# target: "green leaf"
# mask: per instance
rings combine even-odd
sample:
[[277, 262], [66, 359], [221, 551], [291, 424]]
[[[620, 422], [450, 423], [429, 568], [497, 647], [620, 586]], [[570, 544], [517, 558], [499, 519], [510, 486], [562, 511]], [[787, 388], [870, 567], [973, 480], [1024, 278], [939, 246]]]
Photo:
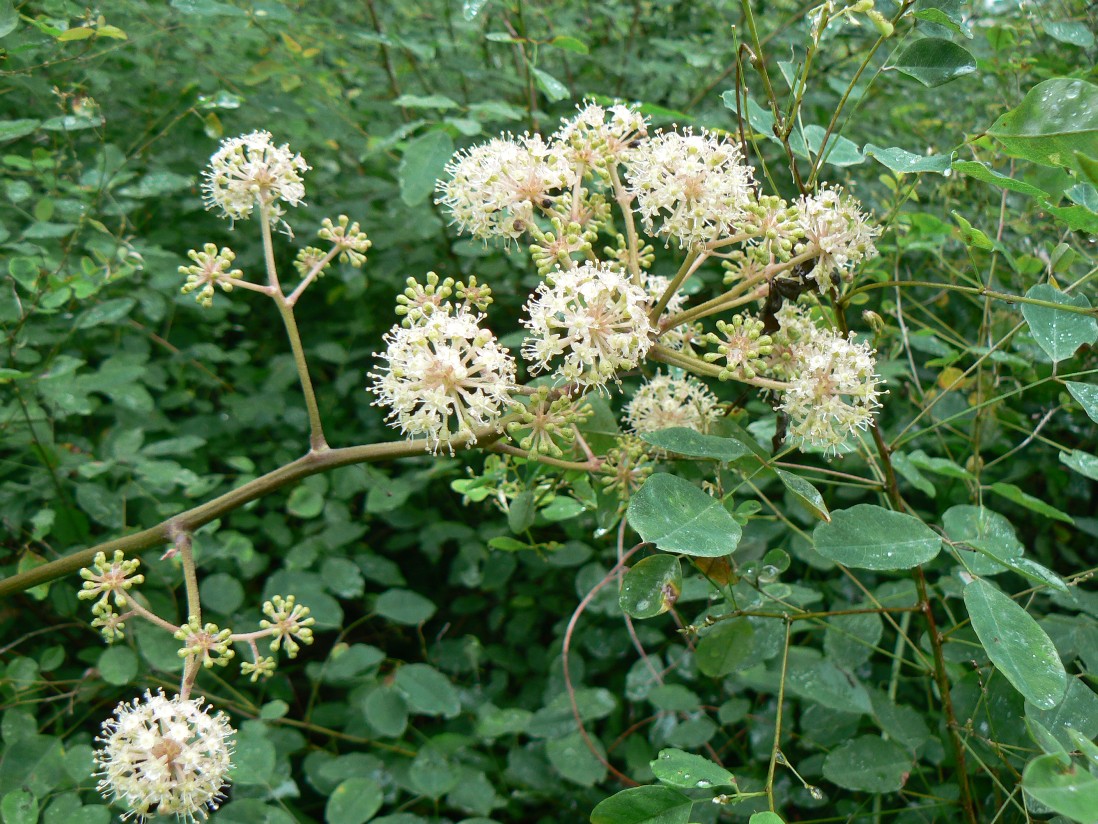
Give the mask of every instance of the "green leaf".
[[986, 132], [1004, 146], [1008, 153], [1043, 165], [1079, 168], [1073, 153], [1078, 152], [1093, 158], [1098, 150], [1098, 86], [1085, 81], [1067, 78], [1054, 78], [1038, 84], [1029, 91], [1019, 106], [1000, 116]]
[[466, 21], [472, 21], [487, 4], [490, 0], [464, 0], [463, 5], [463, 16]]
[[1059, 458], [1060, 462], [1088, 478], [1094, 480], [1098, 480], [1098, 456], [1093, 455], [1079, 450], [1072, 450], [1070, 453], [1066, 452], [1059, 452]]
[[0, 816], [5, 824], [35, 824], [38, 820], [39, 809], [37, 800], [33, 794], [24, 789], [18, 789], [5, 794], [0, 802]]
[[969, 26], [965, 23], [961, 8], [961, 0], [929, 0], [929, 2], [919, 2], [914, 13], [915, 18], [943, 26], [969, 39], [973, 39], [973, 35]]
[[990, 491], [1016, 503], [1030, 510], [1065, 523], [1074, 524], [1073, 517], [1053, 507], [1042, 500], [1023, 491], [1016, 485], [1003, 482], [997, 482], [988, 487]]
[[248, 13], [244, 10], [231, 5], [213, 0], [172, 0], [170, 6], [186, 14], [193, 14], [197, 16], [214, 17], [218, 16], [233, 17], [247, 17]]
[[[1072, 357], [1081, 345], [1098, 342], [1098, 320], [1091, 316], [1030, 303], [1026, 303], [1021, 306], [1023, 316], [1029, 325], [1033, 337], [1049, 357], [1056, 362]], [[1050, 284], [1033, 285], [1026, 294], [1027, 298], [1045, 301], [1061, 305], [1090, 309], [1090, 303], [1083, 293], [1068, 295]]]
[[136, 299], [128, 297], [123, 297], [105, 301], [89, 309], [76, 318], [73, 328], [80, 329], [86, 329], [101, 326], [107, 326], [116, 324], [126, 318], [136, 304]]
[[[562, 738], [546, 741], [546, 754], [549, 761], [561, 776], [581, 786], [590, 787], [605, 780], [608, 771], [604, 763], [597, 758], [591, 751], [580, 732], [576, 731]], [[604, 760], [605, 752], [600, 742], [592, 738]]]
[[537, 513], [537, 499], [534, 492], [529, 490], [523, 490], [511, 500], [508, 510], [508, 525], [512, 532], [520, 535], [533, 526]]
[[411, 626], [417, 626], [429, 620], [437, 610], [435, 604], [419, 593], [405, 589], [391, 589], [379, 594], [374, 609], [378, 614], [396, 623]]
[[692, 799], [674, 789], [658, 786], [642, 786], [624, 790], [600, 802], [591, 813], [590, 824], [688, 824], [693, 803]]
[[361, 706], [367, 722], [382, 736], [393, 738], [401, 736], [407, 727], [408, 715], [407, 705], [397, 690], [385, 685], [371, 691], [363, 701]]
[[642, 440], [675, 454], [691, 457], [710, 458], [726, 463], [754, 454], [750, 448], [738, 439], [703, 434], [685, 427], [675, 427], [654, 432], [644, 433], [640, 436]]
[[682, 573], [678, 558], [672, 555], [654, 555], [641, 560], [632, 567], [625, 576], [619, 598], [619, 603], [623, 611], [634, 618], [643, 619], [654, 617], [668, 611], [678, 599], [682, 590]]
[[393, 105], [403, 108], [418, 108], [444, 110], [460, 108], [459, 104], [450, 97], [443, 95], [431, 95], [423, 96], [404, 94], [393, 100]]
[[136, 677], [139, 662], [136, 654], [127, 646], [113, 646], [105, 649], [98, 658], [97, 667], [100, 675], [107, 683], [118, 686], [128, 684]]
[[1030, 196], [1043, 197], [1048, 197], [1048, 193], [1037, 187], [1002, 174], [992, 169], [986, 164], [976, 161], [953, 161], [952, 169], [973, 178], [990, 184], [1002, 189], [1006, 189]]
[[896, 742], [885, 740], [877, 736], [866, 735], [847, 742], [829, 753], [823, 762], [823, 774], [827, 780], [846, 789], [874, 793], [884, 793], [897, 792], [902, 788], [913, 765], [911, 755]]
[[570, 96], [570, 92], [567, 86], [546, 72], [537, 68], [530, 64], [530, 69], [534, 76], [538, 86], [551, 102], [556, 102]]
[[436, 181], [443, 173], [447, 164], [454, 152], [453, 140], [445, 130], [435, 130], [426, 133], [408, 143], [405, 147], [398, 171], [398, 175], [402, 201], [409, 206], [415, 206], [426, 201], [435, 189]]
[[1052, 641], [1040, 626], [1022, 607], [985, 580], [977, 579], [965, 586], [963, 595], [973, 628], [991, 661], [1023, 696], [1040, 709], [1050, 710], [1063, 699], [1067, 684], [1066, 672]]
[[19, 14], [15, 9], [12, 0], [0, 0], [0, 37], [4, 37], [16, 29], [20, 21]]
[[650, 762], [650, 766], [656, 778], [669, 786], [686, 789], [708, 789], [714, 787], [737, 787], [736, 781], [732, 773], [709, 759], [677, 749], [664, 749], [659, 752], [658, 758]]
[[[32, 133], [39, 127], [42, 121], [34, 119], [17, 119], [0, 121], [0, 142], [4, 142], [22, 137]], [[2, 18], [3, 11], [0, 9], [0, 18]], [[2, 21], [0, 21], [0, 29], [2, 29]]]
[[1065, 768], [1056, 755], [1042, 755], [1029, 762], [1023, 773], [1022, 786], [1029, 795], [1053, 811], [1083, 824], [1096, 824], [1098, 820], [1098, 780], [1086, 770], [1075, 764]]
[[965, 48], [945, 39], [929, 37], [918, 40], [909, 46], [896, 59], [896, 63], [885, 68], [899, 71], [917, 80], [928, 88], [942, 85], [961, 76], [975, 72], [977, 67], [975, 58]]
[[721, 678], [754, 662], [754, 628], [748, 620], [740, 618], [720, 622], [699, 639], [695, 653], [695, 660], [699, 671], [712, 678]]
[[382, 790], [375, 779], [364, 777], [352, 777], [341, 782], [330, 795], [325, 808], [325, 823], [330, 824], [362, 824], [372, 819], [381, 807], [384, 799]]
[[1080, 47], [1086, 49], [1093, 47], [1095, 43], [1095, 35], [1085, 23], [1066, 21], [1052, 21], [1046, 20], [1041, 23], [1044, 30], [1051, 38], [1063, 43]]
[[[840, 135], [832, 134], [828, 139], [825, 162], [842, 167], [864, 163], [864, 156], [855, 143]], [[814, 157], [820, 155], [826, 130], [823, 126], [813, 124], [804, 128], [803, 135], [795, 130], [790, 136], [790, 145], [796, 155], [807, 158], [810, 152]]]
[[1069, 381], [1064, 381], [1065, 386], [1071, 395], [1083, 408], [1092, 421], [1098, 423], [1098, 385]]
[[276, 754], [274, 745], [267, 735], [262, 722], [248, 722], [237, 736], [235, 744], [233, 779], [234, 785], [269, 785], [276, 765]]
[[749, 824], [785, 824], [784, 820], [776, 813], [769, 811], [755, 812], [750, 816]]
[[804, 506], [813, 517], [825, 521], [830, 521], [830, 514], [821, 494], [811, 483], [791, 473], [779, 469], [775, 469], [778, 478], [795, 499]]
[[314, 488], [306, 486], [297, 486], [290, 494], [287, 505], [287, 511], [295, 517], [303, 519], [310, 519], [318, 517], [322, 513], [325, 504], [324, 497]]
[[590, 53], [589, 47], [582, 41], [574, 37], [561, 35], [563, 36], [557, 36], [548, 41], [547, 45], [551, 46], [575, 53], [585, 55]]
[[450, 718], [456, 717], [461, 711], [460, 699], [457, 690], [443, 674], [429, 664], [413, 663], [401, 667], [397, 672], [394, 679], [394, 686], [401, 692], [412, 711], [420, 714]]
[[849, 509], [833, 512], [831, 522], [819, 524], [812, 535], [817, 551], [826, 558], [846, 566], [877, 570], [907, 569], [927, 563], [937, 555], [941, 547], [941, 539], [932, 529], [915, 517], [869, 504], [859, 504]]
[[1098, 696], [1082, 680], [1070, 677], [1064, 699], [1051, 710], [1044, 710], [1028, 702], [1025, 708], [1026, 716], [1039, 722], [1069, 750], [1074, 749], [1074, 742], [1071, 733], [1077, 733], [1089, 740], [1098, 736]]
[[644, 541], [653, 543], [663, 551], [703, 557], [722, 557], [735, 551], [742, 533], [741, 527], [719, 501], [706, 494], [686, 480], [667, 474], [661, 473], [651, 476], [632, 498], [627, 511], [628, 522], [640, 535]]
[[864, 155], [873, 158], [892, 171], [902, 173], [916, 173], [931, 172], [944, 175], [951, 169], [950, 155], [919, 155], [897, 147], [883, 148], [868, 142], [863, 148]]
[[795, 647], [790, 649], [787, 674], [787, 688], [805, 700], [842, 712], [872, 714], [872, 705], [867, 690], [856, 678], [827, 660], [814, 649]]

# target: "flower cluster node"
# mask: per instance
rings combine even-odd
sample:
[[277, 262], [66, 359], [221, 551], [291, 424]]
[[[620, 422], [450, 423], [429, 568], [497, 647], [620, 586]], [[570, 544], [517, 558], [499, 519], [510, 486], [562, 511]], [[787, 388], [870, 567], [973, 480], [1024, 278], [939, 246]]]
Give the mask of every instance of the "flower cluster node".
[[854, 268], [878, 254], [873, 240], [881, 233], [879, 227], [872, 226], [857, 200], [845, 194], [839, 186], [824, 186], [812, 195], [802, 196], [798, 203], [801, 240], [794, 249], [795, 254], [810, 253], [815, 255], [814, 265], [808, 277], [814, 280], [821, 294], [827, 294], [835, 284], [852, 281]]
[[570, 189], [577, 180], [575, 171], [558, 144], [545, 142], [539, 135], [525, 134], [517, 138], [507, 135], [457, 153], [446, 168], [449, 178], [439, 182], [437, 202], [449, 210], [460, 231], [482, 239], [498, 237], [510, 240], [519, 238], [540, 214], [551, 206], [557, 193]]
[[276, 660], [272, 657], [259, 657], [253, 662], [241, 661], [241, 672], [243, 675], [250, 676], [250, 681], [254, 683], [261, 679], [269, 678], [274, 673], [276, 666]]
[[448, 306], [447, 300], [452, 296], [455, 284], [453, 279], [448, 277], [440, 281], [439, 276], [434, 272], [427, 272], [425, 285], [410, 276], [406, 281], [406, 290], [396, 298], [397, 304], [395, 311], [398, 316], [404, 316], [403, 325], [409, 327], [420, 323], [438, 311], [440, 307]]
[[339, 251], [338, 259], [342, 263], [348, 263], [355, 268], [360, 268], [366, 260], [366, 253], [372, 244], [358, 222], [351, 223], [349, 217], [341, 214], [338, 218], [338, 225], [334, 224], [330, 218], [325, 218], [322, 223], [322, 227], [318, 232], [318, 237], [332, 243]]
[[581, 406], [567, 394], [554, 398], [547, 387], [540, 387], [517, 414], [519, 418], [507, 426], [507, 433], [517, 441], [521, 448], [535, 454], [546, 454], [558, 458], [564, 456], [564, 450], [558, 443], [562, 442], [569, 448], [575, 440], [575, 426], [588, 418], [593, 412], [587, 404]]
[[534, 232], [538, 241], [529, 247], [530, 254], [539, 274], [544, 277], [556, 268], [569, 268], [575, 265], [572, 254], [585, 254], [590, 251], [598, 235], [597, 229], [591, 226], [585, 227], [577, 221], [565, 222], [561, 217], [553, 217], [551, 221], [552, 231]]
[[85, 600], [98, 599], [91, 609], [98, 615], [104, 616], [112, 611], [108, 599], [113, 595], [114, 604], [121, 607], [127, 604], [126, 592], [135, 585], [145, 582], [142, 574], [135, 574], [141, 563], [136, 559], [126, 560], [121, 550], [116, 550], [109, 563], [104, 552], [100, 552], [95, 555], [91, 569], [82, 568], [79, 573], [84, 580], [78, 597]]
[[638, 435], [675, 427], [684, 427], [705, 433], [719, 416], [718, 400], [700, 381], [688, 376], [677, 377], [669, 374], [658, 373], [639, 388], [624, 409], [625, 419], [630, 431]]
[[295, 269], [303, 279], [319, 267], [317, 277], [323, 277], [330, 265], [327, 253], [322, 249], [312, 246], [307, 246], [300, 249], [297, 254], [293, 265]]
[[852, 334], [848, 339], [832, 330], [814, 327], [804, 337], [790, 345], [788, 370], [790, 374], [788, 385], [783, 391], [779, 408], [787, 413], [791, 419], [790, 434], [807, 444], [835, 452], [845, 440], [871, 424], [874, 411], [879, 407], [880, 380], [875, 371], [874, 352], [868, 344], [854, 342]]
[[91, 623], [92, 627], [98, 629], [106, 642], [111, 644], [124, 638], [125, 622], [124, 616], [118, 614], [110, 603], [102, 599], [93, 606], [93, 612], [96, 616]]
[[647, 135], [647, 118], [634, 109], [620, 104], [613, 105], [607, 108], [590, 101], [586, 101], [577, 107], [578, 113], [571, 118], [563, 118], [559, 129], [554, 136], [554, 140], [563, 146], [565, 156], [572, 165], [595, 171], [601, 177], [608, 177], [611, 169], [620, 164], [629, 148], [640, 138]]
[[186, 282], [180, 290], [184, 295], [197, 291], [196, 300], [204, 308], [212, 305], [216, 284], [226, 293], [233, 291], [233, 279], [243, 279], [243, 273], [240, 269], [229, 269], [236, 255], [231, 249], [224, 247], [219, 250], [214, 243], [206, 243], [201, 251], [192, 249], [186, 254], [194, 263], [178, 268], [179, 273], [187, 276]]
[[770, 355], [773, 349], [773, 341], [770, 335], [763, 334], [764, 324], [762, 320], [741, 314], [734, 316], [730, 322], [718, 320], [716, 325], [720, 334], [710, 333], [706, 336], [707, 342], [717, 345], [717, 352], [705, 354], [704, 359], [708, 362], [715, 362], [723, 359], [724, 363], [719, 376], [720, 380], [750, 380], [766, 369], [766, 356]]
[[602, 468], [604, 475], [600, 480], [603, 487], [616, 494], [625, 502], [639, 489], [654, 470], [655, 466], [650, 455], [649, 445], [636, 436], [626, 435], [619, 437], [617, 446], [608, 450]]
[[[370, 375], [374, 380], [371, 388], [377, 397], [375, 405], [389, 407], [387, 420], [407, 435], [426, 437], [428, 451], [438, 452], [443, 447], [453, 451], [453, 439], [462, 435], [475, 444], [477, 437], [476, 428], [499, 428], [504, 411], [511, 406], [510, 392], [515, 384], [515, 361], [490, 331], [479, 326], [484, 317], [446, 302], [425, 301], [417, 305], [415, 323], [395, 326], [385, 335], [386, 351], [377, 355], [386, 363]], [[443, 289], [448, 295], [451, 287], [448, 279]], [[429, 314], [422, 311], [428, 305], [434, 307]]]
[[174, 635], [175, 639], [184, 642], [178, 653], [180, 658], [198, 657], [204, 667], [224, 666], [236, 655], [231, 647], [231, 629], [223, 629], [212, 623], [202, 625], [196, 616], [191, 616], [188, 622], [182, 625]]
[[282, 224], [287, 233], [292, 234], [282, 218], [283, 212], [282, 202], [296, 207], [302, 202], [305, 193], [301, 175], [310, 168], [301, 155], [292, 153], [287, 144], [275, 147], [270, 132], [258, 131], [246, 135], [224, 140], [219, 149], [211, 158], [202, 186], [207, 209], [219, 208], [224, 216], [232, 220], [248, 220], [258, 205], [272, 226]]
[[587, 262], [575, 268], [555, 271], [540, 285], [525, 307], [529, 317], [524, 324], [531, 334], [523, 344], [523, 354], [534, 372], [553, 369], [553, 362], [560, 357], [563, 361], [553, 370], [559, 381], [585, 388], [602, 387], [620, 370], [635, 368], [650, 348], [653, 328], [647, 317], [649, 303], [647, 293], [622, 274], [606, 265]]
[[454, 286], [458, 299], [462, 301], [467, 308], [474, 308], [484, 313], [493, 302], [492, 289], [486, 284], [479, 283], [475, 275], [470, 277], [467, 284], [461, 281], [456, 282]]
[[660, 132], [632, 149], [626, 159], [626, 178], [647, 232], [676, 240], [681, 248], [697, 247], [726, 237], [754, 198], [752, 170], [744, 163], [738, 144], [706, 131], [695, 134], [687, 127], [680, 132]]
[[120, 703], [114, 711], [114, 716], [103, 723], [95, 756], [99, 793], [128, 807], [123, 820], [136, 817], [142, 820], [149, 815], [171, 815], [188, 824], [206, 820], [224, 798], [223, 790], [231, 765], [233, 728], [224, 714], [211, 715], [201, 699], [166, 698], [162, 690], [155, 695], [146, 690], [144, 697]]
[[[615, 237], [615, 246], [603, 246], [603, 253], [606, 258], [622, 270], [628, 270], [630, 263], [630, 252], [628, 242], [625, 236], [619, 233]], [[655, 262], [655, 250], [653, 245], [644, 241], [640, 241], [636, 259], [637, 264], [642, 271], [650, 269]]]
[[[315, 623], [315, 619], [309, 616], [309, 608], [296, 603], [293, 595], [286, 596], [276, 595], [270, 600], [264, 603], [262, 609], [267, 618], [260, 621], [260, 627], [273, 630], [270, 648], [272, 652], [277, 652], [281, 646], [290, 658], [296, 657], [301, 644], [310, 645], [313, 641], [313, 632], [311, 628]], [[257, 670], [264, 662], [257, 662]]]

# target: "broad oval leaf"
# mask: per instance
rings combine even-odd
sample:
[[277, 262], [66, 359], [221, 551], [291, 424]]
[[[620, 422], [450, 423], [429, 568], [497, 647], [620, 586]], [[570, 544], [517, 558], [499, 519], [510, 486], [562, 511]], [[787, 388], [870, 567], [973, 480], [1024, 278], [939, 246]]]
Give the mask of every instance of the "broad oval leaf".
[[927, 563], [937, 555], [941, 547], [941, 537], [920, 520], [907, 514], [891, 511], [875, 505], [861, 504], [849, 509], [831, 512], [831, 522], [819, 524], [812, 535], [817, 549], [825, 558], [850, 567], [878, 570], [892, 570], [907, 569]]
[[657, 779], [670, 786], [687, 789], [707, 789], [719, 786], [736, 787], [736, 780], [731, 772], [707, 758], [677, 749], [669, 748], [660, 751], [657, 759], [650, 762], [650, 766]]
[[[1098, 341], [1098, 321], [1091, 315], [1028, 303], [1022, 304], [1022, 315], [1030, 326], [1031, 334], [1042, 349], [1055, 363], [1073, 356], [1080, 346]], [[1069, 295], [1047, 283], [1034, 285], [1026, 294], [1026, 298], [1077, 308], [1090, 309], [1090, 301], [1081, 293]]]
[[453, 142], [447, 131], [435, 130], [422, 135], [407, 144], [398, 170], [401, 198], [407, 206], [415, 206], [426, 200], [434, 190], [437, 181], [454, 152]]
[[1048, 197], [1048, 193], [1041, 189], [1028, 183], [1004, 175], [992, 169], [986, 164], [976, 161], [957, 161], [952, 164], [952, 169], [968, 176], [997, 187], [1036, 197]]
[[823, 763], [823, 775], [831, 782], [846, 789], [877, 793], [896, 792], [902, 788], [912, 767], [911, 755], [895, 741], [887, 741], [877, 736], [868, 735], [854, 739], [831, 751]]
[[986, 133], [999, 141], [1009, 153], [1043, 165], [1078, 167], [1074, 154], [1078, 152], [1093, 159], [1098, 151], [1098, 86], [1082, 80], [1066, 78], [1052, 78], [1033, 87], [1018, 106], [1000, 116]]
[[1063, 699], [1067, 684], [1067, 674], [1051, 639], [1032, 617], [1013, 600], [985, 580], [977, 579], [965, 586], [963, 596], [975, 632], [991, 661], [1023, 696], [1040, 709], [1050, 710]]
[[934, 155], [924, 156], [896, 147], [883, 148], [868, 142], [863, 148], [864, 155], [873, 158], [892, 171], [903, 173], [912, 173], [933, 172], [939, 174], [946, 175], [951, 167], [951, 159], [949, 155]]
[[742, 532], [740, 526], [722, 504], [687, 481], [672, 475], [662, 473], [651, 476], [632, 498], [627, 511], [628, 522], [646, 542], [654, 543], [660, 550], [694, 556], [718, 557], [730, 554], [737, 548]]
[[1086, 824], [1098, 823], [1098, 780], [1085, 769], [1074, 763], [1065, 768], [1057, 755], [1043, 755], [1030, 762], [1023, 771], [1022, 787], [1036, 800], [1055, 812]]
[[705, 634], [698, 642], [695, 654], [695, 661], [699, 671], [708, 677], [721, 678], [754, 662], [753, 658], [754, 646], [754, 628], [747, 619], [738, 618], [719, 623]]
[[1070, 394], [1083, 408], [1086, 413], [1094, 422], [1098, 423], [1098, 385], [1069, 381], [1065, 381], [1064, 384]]
[[796, 475], [779, 469], [775, 469], [777, 476], [785, 487], [808, 511], [814, 517], [823, 521], [830, 521], [830, 514], [821, 494], [812, 484]]
[[914, 78], [927, 87], [939, 86], [959, 77], [976, 71], [976, 60], [969, 51], [949, 40], [928, 37], [917, 41], [909, 46], [896, 58], [896, 62], [887, 68], [894, 69]]
[[451, 682], [438, 670], [428, 664], [415, 663], [405, 665], [398, 670], [394, 678], [394, 685], [400, 692], [412, 711], [426, 715], [454, 718], [460, 713], [460, 700], [458, 692]]
[[748, 446], [736, 439], [703, 434], [686, 427], [674, 427], [640, 435], [641, 439], [674, 454], [692, 457], [709, 458], [724, 462], [728, 462], [754, 454]]
[[600, 802], [591, 813], [590, 824], [688, 824], [693, 803], [692, 799], [676, 790], [659, 786], [641, 786], [624, 790]]
[[351, 777], [341, 782], [330, 795], [325, 808], [325, 821], [329, 824], [363, 824], [373, 818], [381, 807], [383, 802], [383, 793], [377, 782], [373, 778], [359, 777]]
[[682, 591], [682, 577], [681, 568], [678, 558], [672, 555], [654, 555], [642, 560], [631, 568], [625, 577], [619, 599], [620, 607], [631, 617], [641, 619], [650, 618], [665, 613], [674, 605]]

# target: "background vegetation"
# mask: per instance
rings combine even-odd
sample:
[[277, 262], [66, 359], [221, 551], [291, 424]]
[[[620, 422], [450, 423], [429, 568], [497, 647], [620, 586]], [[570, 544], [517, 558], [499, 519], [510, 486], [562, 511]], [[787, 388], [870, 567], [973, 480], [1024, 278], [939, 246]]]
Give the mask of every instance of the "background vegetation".
[[[232, 673], [203, 673], [198, 690], [232, 715], [239, 730], [232, 797], [215, 822], [569, 822], [632, 822], [743, 821], [769, 806], [766, 796], [726, 805], [689, 775], [691, 753], [725, 765], [745, 792], [768, 789], [784, 821], [1097, 821], [1098, 597], [1089, 583], [1098, 555], [1094, 294], [1098, 125], [1093, 5], [935, 1], [877, 6], [896, 29], [887, 40], [863, 13], [830, 26], [804, 69], [814, 18], [800, 3], [668, 2], [253, 2], [116, 0], [95, 10], [72, 2], [0, 2], [0, 249], [0, 536], [0, 570], [8, 577], [175, 515], [298, 458], [307, 448], [307, 419], [275, 308], [234, 291], [206, 311], [178, 292], [187, 249], [231, 240], [241, 269], [260, 271], [262, 250], [203, 209], [197, 174], [221, 138], [267, 128], [312, 163], [298, 233], [341, 211], [360, 221], [375, 242], [365, 271], [336, 267], [297, 310], [330, 443], [339, 446], [395, 439], [364, 389], [405, 277], [476, 275], [496, 288], [493, 325], [512, 330], [537, 276], [520, 251], [457, 237], [432, 199], [434, 180], [452, 151], [503, 131], [550, 130], [585, 97], [639, 101], [656, 125], [685, 124], [743, 134], [759, 179], [787, 198], [813, 178], [847, 185], [885, 226], [880, 253], [838, 306], [874, 343], [889, 390], [880, 418], [882, 440], [841, 457], [771, 454], [772, 409], [717, 386], [734, 411], [723, 434], [742, 454], [734, 460], [667, 461], [660, 468], [722, 492], [744, 535], [727, 568], [682, 562], [682, 593], [673, 611], [645, 620], [619, 598], [615, 564], [639, 538], [622, 520], [623, 501], [544, 467], [471, 453], [344, 467], [278, 491], [208, 524], [194, 537], [205, 609], [220, 623], [254, 624], [263, 598], [290, 590], [314, 610], [318, 642], [260, 686]], [[182, 665], [171, 637], [139, 625], [116, 647], [102, 645], [71, 575], [0, 600], [0, 814], [5, 822], [109, 822], [91, 776], [92, 739], [112, 706], [148, 687], [174, 688]], [[916, 569], [839, 567], [820, 518], [846, 511], [885, 543], [912, 537], [880, 515], [886, 507], [912, 516], [946, 541], [942, 552]], [[180, 570], [156, 547], [141, 553], [149, 603], [182, 622]], [[1021, 659], [1049, 638], [1065, 676], [1058, 699], [1042, 707], [1040, 685], [1057, 666]], [[622, 394], [607, 399], [584, 431], [593, 445], [613, 446]], [[1051, 78], [1068, 80], [1005, 124], [998, 119]], [[646, 795], [614, 795], [634, 783], [653, 786]], [[709, 579], [737, 600], [713, 600]], [[774, 136], [774, 106], [790, 130]]]

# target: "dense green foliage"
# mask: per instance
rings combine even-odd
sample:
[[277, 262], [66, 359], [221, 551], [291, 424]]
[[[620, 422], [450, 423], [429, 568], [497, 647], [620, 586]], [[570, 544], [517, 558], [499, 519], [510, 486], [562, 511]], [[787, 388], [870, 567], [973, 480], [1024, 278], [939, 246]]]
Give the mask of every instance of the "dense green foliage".
[[[172, 635], [135, 620], [117, 645], [103, 644], [72, 574], [25, 589], [14, 576], [174, 517], [298, 460], [309, 448], [309, 420], [277, 307], [239, 288], [205, 309], [180, 291], [187, 249], [231, 245], [244, 272], [264, 269], [256, 223], [235, 226], [204, 210], [199, 172], [222, 139], [263, 128], [309, 160], [306, 204], [292, 212], [298, 241], [274, 240], [284, 272], [327, 215], [349, 214], [374, 241], [364, 270], [338, 263], [301, 299], [296, 316], [332, 448], [398, 440], [365, 390], [406, 277], [474, 275], [495, 289], [491, 326], [517, 352], [524, 304], [541, 279], [522, 248], [459, 237], [433, 192], [451, 153], [507, 130], [552, 132], [582, 99], [637, 101], [655, 126], [723, 130], [742, 141], [762, 186], [789, 199], [823, 181], [846, 185], [883, 226], [876, 257], [825, 308], [875, 347], [887, 389], [876, 427], [839, 457], [777, 444], [775, 409], [741, 385], [709, 381], [728, 411], [710, 436], [675, 429], [649, 435], [657, 470], [629, 499], [575, 468], [473, 449], [360, 462], [274, 484], [203, 519], [192, 539], [204, 614], [222, 626], [254, 628], [264, 599], [292, 592], [316, 617], [315, 642], [258, 685], [231, 667], [200, 672], [195, 690], [231, 716], [238, 731], [232, 787], [214, 822], [569, 822], [679, 824], [731, 821], [1098, 821], [1098, 596], [1089, 582], [1098, 563], [1098, 374], [1094, 239], [1098, 234], [1098, 106], [1094, 6], [881, 2], [876, 25], [863, 8], [833, 21], [814, 45], [815, 16], [793, 2], [639, 3], [511, 0], [333, 3], [322, 0], [115, 0], [94, 11], [64, 0], [0, 0], [0, 250], [0, 573], [16, 583], [0, 592], [0, 821], [101, 824], [120, 814], [95, 792], [92, 741], [116, 704], [150, 689], [176, 690], [184, 664]], [[181, 561], [164, 558], [167, 531], [141, 545], [144, 603], [176, 625], [188, 618]], [[580, 432], [598, 456], [619, 447], [622, 405], [657, 364], [644, 364], [594, 405]], [[687, 287], [702, 299], [720, 291], [721, 267], [710, 262]], [[656, 242], [654, 270], [673, 274], [682, 256]]]

